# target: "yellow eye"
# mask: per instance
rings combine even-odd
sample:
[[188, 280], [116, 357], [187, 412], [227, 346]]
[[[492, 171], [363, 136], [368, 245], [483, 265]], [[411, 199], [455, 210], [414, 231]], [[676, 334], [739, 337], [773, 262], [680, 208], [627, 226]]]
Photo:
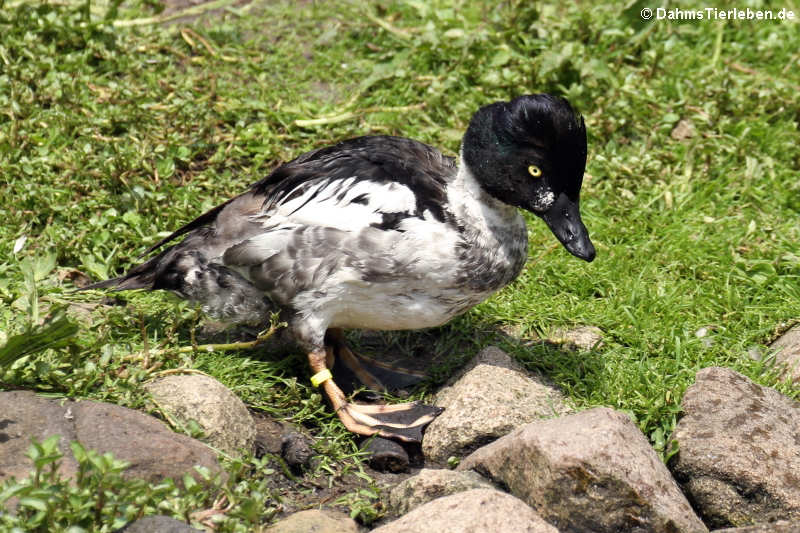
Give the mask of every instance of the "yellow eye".
[[542, 176], [542, 171], [539, 167], [535, 165], [528, 166], [528, 170], [531, 176], [537, 178]]

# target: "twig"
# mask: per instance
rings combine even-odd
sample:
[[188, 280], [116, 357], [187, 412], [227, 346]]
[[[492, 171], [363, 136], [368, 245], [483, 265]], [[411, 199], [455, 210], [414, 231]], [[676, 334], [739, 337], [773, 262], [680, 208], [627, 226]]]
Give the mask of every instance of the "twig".
[[197, 344], [175, 348], [165, 348], [155, 351], [151, 351], [147, 354], [150, 358], [168, 354], [196, 353], [202, 351], [212, 352], [215, 351], [227, 351], [253, 349], [260, 345], [268, 339], [280, 328], [286, 326], [285, 321], [277, 324], [272, 324], [269, 329], [259, 334], [255, 340], [229, 343], [211, 344], [195, 345]]
[[782, 74], [786, 74], [789, 70], [794, 64], [796, 62], [800, 59], [800, 53], [794, 55], [782, 70]]
[[230, 511], [234, 506], [233, 502], [229, 501], [227, 495], [223, 494], [214, 501], [211, 508], [192, 512], [190, 516], [192, 520], [198, 521], [214, 532], [216, 529], [217, 525], [213, 520], [216, 515], [224, 515]]
[[207, 3], [190, 7], [178, 12], [160, 16], [139, 18], [138, 19], [116, 20], [112, 23], [114, 27], [126, 27], [155, 24], [159, 24], [181, 18], [191, 16], [200, 15], [212, 10], [222, 8], [234, 3], [238, 0], [215, 0]]
[[755, 76], [757, 76], [758, 72], [748, 67], [739, 64], [734, 62], [727, 62], [728, 66], [734, 70]]
[[169, 413], [169, 411], [165, 409], [159, 404], [157, 400], [150, 395], [149, 400], [164, 418], [168, 425], [177, 431], [183, 430], [183, 425]]
[[[764, 78], [773, 84], [775, 82], [775, 78], [751, 68], [740, 64], [735, 62], [727, 62], [726, 60], [726, 64], [733, 70], [754, 76], [755, 77], [760, 77]], [[789, 83], [787, 85], [797, 91], [800, 91], [800, 86]]]
[[709, 114], [703, 109], [702, 108], [690, 105], [685, 105], [686, 109], [693, 111], [707, 121], [711, 118]]
[[711, 68], [715, 69], [720, 57], [722, 47], [723, 39], [723, 34], [724, 24], [717, 24], [717, 33], [715, 38], [714, 49], [712, 56], [711, 63]]
[[153, 374], [147, 381], [151, 381], [161, 377], [164, 377], [169, 375], [184, 374], [195, 374], [202, 375], [207, 377], [211, 377], [206, 373], [200, 370], [188, 367], [180, 367], [164, 370]]
[[330, 124], [346, 121], [358, 117], [359, 113], [350, 112], [347, 112], [336, 115], [312, 119], [298, 119], [294, 121], [295, 125], [302, 127]]
[[376, 24], [388, 32], [404, 40], [407, 40], [411, 39], [411, 35], [405, 30], [400, 29], [392, 25], [388, 22], [368, 13], [367, 12], [366, 16], [369, 20]]
[[189, 28], [184, 28], [180, 30], [185, 39], [189, 35], [193, 35], [201, 42], [211, 55], [215, 57], [218, 56], [217, 52], [211, 45], [207, 39], [193, 30]]
[[150, 365], [150, 354], [148, 338], [146, 328], [144, 321], [144, 317], [142, 311], [139, 314], [139, 322], [141, 333], [143, 340], [143, 361], [142, 366], [147, 369]]
[[403, 112], [418, 109], [425, 108], [425, 103], [421, 103], [405, 106], [379, 106], [366, 108], [355, 111], [348, 111], [340, 114], [330, 115], [314, 119], [298, 119], [294, 121], [295, 126], [304, 127], [331, 124], [345, 121], [353, 119], [365, 114], [379, 112]]
[[219, 54], [207, 39], [195, 31], [189, 28], [183, 28], [179, 31], [182, 37], [193, 50], [196, 46], [192, 37], [192, 36], [200, 42], [213, 57], [217, 57], [229, 62], [235, 62], [236, 58], [229, 56]]

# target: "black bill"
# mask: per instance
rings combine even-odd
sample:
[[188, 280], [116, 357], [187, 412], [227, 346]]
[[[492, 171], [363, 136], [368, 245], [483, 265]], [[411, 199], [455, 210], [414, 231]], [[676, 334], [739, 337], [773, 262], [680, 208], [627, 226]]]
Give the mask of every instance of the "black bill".
[[547, 211], [540, 215], [556, 237], [572, 255], [590, 262], [595, 258], [596, 252], [589, 236], [588, 232], [581, 219], [578, 203], [569, 199], [566, 194], [561, 193], [551, 208]]

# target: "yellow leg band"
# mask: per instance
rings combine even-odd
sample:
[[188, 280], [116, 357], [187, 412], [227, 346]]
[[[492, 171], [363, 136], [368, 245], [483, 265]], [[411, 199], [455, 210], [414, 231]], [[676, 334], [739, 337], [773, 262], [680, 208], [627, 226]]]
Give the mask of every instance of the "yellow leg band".
[[311, 377], [310, 379], [313, 386], [317, 387], [329, 380], [333, 377], [329, 369], [324, 369]]

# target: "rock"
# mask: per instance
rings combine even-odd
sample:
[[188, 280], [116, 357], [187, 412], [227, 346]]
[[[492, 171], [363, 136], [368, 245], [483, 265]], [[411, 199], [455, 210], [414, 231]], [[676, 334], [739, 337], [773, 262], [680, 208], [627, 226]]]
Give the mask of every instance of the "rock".
[[289, 425], [285, 423], [272, 418], [267, 414], [256, 411], [253, 415], [256, 430], [255, 443], [255, 449], [256, 455], [260, 457], [267, 453], [280, 455], [283, 444], [283, 437], [293, 431]]
[[283, 435], [281, 442], [281, 455], [289, 466], [295, 469], [301, 469], [309, 465], [309, 463], [314, 454], [311, 445], [310, 439], [304, 435], [298, 432], [293, 431]]
[[482, 364], [516, 371], [523, 374], [527, 374], [525, 368], [517, 361], [502, 350], [494, 346], [488, 346], [480, 351], [457, 372], [453, 378], [448, 381], [447, 385], [450, 386], [460, 379], [466, 374], [477, 366]]
[[19, 479], [27, 476], [33, 465], [25, 455], [31, 439], [42, 440], [52, 435], [61, 435], [59, 450], [65, 455], [61, 460], [60, 474], [65, 477], [72, 477], [77, 471], [77, 463], [68, 444], [76, 439], [86, 448], [102, 453], [111, 452], [115, 458], [131, 463], [124, 476], [144, 479], [150, 482], [159, 482], [168, 477], [178, 481], [187, 473], [194, 473], [194, 465], [201, 465], [214, 472], [221, 471], [214, 452], [203, 444], [189, 437], [175, 433], [159, 420], [134, 410], [106, 403], [90, 401], [51, 400], [27, 391], [0, 392], [0, 480], [13, 476]]
[[408, 454], [402, 446], [395, 441], [380, 437], [374, 437], [365, 441], [361, 448], [364, 451], [368, 452], [368, 463], [370, 467], [380, 472], [384, 472], [388, 471], [396, 473], [408, 471], [409, 467], [410, 459]]
[[266, 533], [359, 533], [359, 527], [357, 523], [346, 515], [336, 512], [313, 509], [298, 512], [292, 514], [266, 529]]
[[261, 457], [267, 453], [281, 456], [286, 462], [288, 466], [295, 470], [301, 470], [309, 465], [314, 455], [313, 446], [313, 439], [301, 432], [299, 427], [272, 418], [267, 414], [259, 412], [253, 412], [255, 428], [255, 452], [257, 457]]
[[41, 442], [51, 435], [62, 435], [58, 449], [63, 454], [59, 471], [63, 477], [73, 477], [77, 471], [77, 463], [70, 452], [69, 442], [76, 439], [74, 424], [73, 403], [69, 402], [63, 407], [57, 403], [28, 391], [0, 392], [0, 446], [0, 481], [13, 477], [20, 479], [25, 478], [32, 469], [32, 464], [29, 458], [25, 455], [33, 439]]
[[137, 411], [109, 404], [89, 401], [80, 401], [73, 404], [76, 438], [87, 448], [96, 450], [101, 453], [110, 452], [118, 459], [131, 463], [125, 472], [127, 476], [145, 479], [151, 482], [157, 482], [169, 477], [179, 481], [185, 472], [192, 472], [194, 465], [205, 466], [213, 472], [220, 471], [215, 452], [196, 440], [174, 432], [161, 421]]
[[505, 533], [558, 533], [557, 529], [546, 522], [532, 509], [522, 501], [508, 494], [492, 489], [474, 489], [436, 499], [418, 507], [395, 521], [373, 530], [373, 533], [427, 533], [436, 532], [459, 533], [479, 533], [495, 531]]
[[494, 489], [494, 487], [477, 473], [470, 471], [460, 472], [443, 469], [423, 469], [416, 475], [405, 480], [392, 489], [388, 498], [388, 507], [390, 512], [396, 515], [403, 515], [417, 507], [435, 499], [471, 489], [479, 488]]
[[184, 522], [170, 517], [159, 515], [155, 515], [142, 518], [130, 523], [117, 531], [117, 533], [202, 533], [202, 530], [194, 528]]
[[670, 133], [671, 138], [681, 141], [690, 138], [694, 136], [694, 127], [692, 122], [688, 119], [680, 119]]
[[781, 521], [777, 522], [765, 523], [755, 525], [735, 528], [718, 529], [713, 531], [713, 533], [800, 533], [800, 522], [794, 521]]
[[254, 449], [255, 439], [255, 424], [252, 417], [243, 402], [220, 382], [208, 376], [196, 374], [182, 374], [163, 377], [146, 384], [145, 388], [152, 396], [157, 405], [183, 425], [194, 419], [203, 429], [205, 435], [201, 440], [229, 455], [238, 456], [242, 453], [249, 453]]
[[776, 350], [775, 357], [775, 363], [783, 367], [782, 377], [786, 378], [790, 378], [796, 383], [800, 383], [800, 325], [792, 328], [770, 345], [770, 349]]
[[560, 391], [545, 383], [543, 379], [531, 377], [517, 370], [518, 366], [509, 356], [494, 347], [488, 356], [483, 352], [477, 357], [493, 358], [492, 363], [480, 362], [475, 365], [451, 386], [443, 389], [437, 394], [435, 404], [446, 409], [427, 427], [423, 440], [422, 449], [427, 459], [443, 463], [451, 456], [462, 456], [506, 434], [516, 428], [534, 420], [559, 414], [568, 411]]
[[457, 470], [474, 469], [529, 504], [546, 520], [561, 530], [602, 532], [639, 531], [674, 533], [707, 530], [693, 512], [688, 502], [646, 438], [626, 415], [607, 408], [597, 408], [556, 419], [533, 422], [480, 449], [462, 461]]
[[694, 385], [688, 388], [682, 401], [683, 414], [671, 437], [678, 442], [679, 451], [670, 462], [671, 469], [700, 514], [710, 527], [724, 527], [785, 519], [800, 520], [800, 404], [769, 388], [760, 386], [730, 369], [714, 367], [698, 371]]
[[582, 326], [569, 330], [555, 330], [548, 340], [553, 343], [560, 345], [567, 349], [577, 351], [589, 351], [596, 348], [602, 344], [603, 334], [600, 328], [593, 326]]

